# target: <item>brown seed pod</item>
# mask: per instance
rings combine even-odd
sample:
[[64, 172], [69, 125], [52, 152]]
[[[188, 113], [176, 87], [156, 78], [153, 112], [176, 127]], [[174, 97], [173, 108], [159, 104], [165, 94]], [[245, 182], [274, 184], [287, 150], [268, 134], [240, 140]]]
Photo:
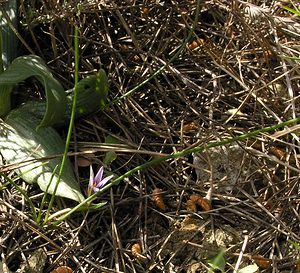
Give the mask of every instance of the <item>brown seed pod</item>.
[[286, 158], [287, 155], [285, 151], [284, 150], [277, 147], [271, 147], [270, 149], [270, 153], [277, 157], [277, 158], [282, 160], [282, 159]]
[[142, 17], [147, 17], [148, 16], [150, 12], [150, 8], [145, 6], [141, 8], [141, 13]]
[[198, 129], [198, 127], [196, 123], [192, 122], [191, 122], [189, 123], [188, 123], [182, 126], [182, 131], [183, 133], [187, 133], [192, 132]]
[[253, 255], [252, 258], [255, 263], [262, 269], [268, 269], [271, 264], [271, 260], [263, 257], [264, 256], [258, 255]]
[[203, 45], [204, 45], [205, 42], [204, 39], [199, 38], [195, 40], [188, 45], [188, 48], [191, 50], [193, 50]]
[[163, 199], [162, 194], [162, 189], [158, 188], [155, 188], [152, 193], [151, 195], [151, 199], [155, 204], [158, 209], [163, 212], [167, 211], [166, 210], [166, 206]]
[[264, 61], [272, 61], [276, 60], [276, 56], [271, 50], [267, 50], [265, 51], [264, 52], [263, 57], [261, 59]]
[[204, 211], [208, 211], [212, 209], [211, 204], [206, 198], [202, 198], [202, 197], [198, 199], [197, 203], [203, 210]]
[[188, 201], [187, 199], [186, 208], [187, 210], [193, 212], [197, 212], [197, 210], [196, 203], [190, 199]]
[[197, 194], [193, 194], [190, 196], [190, 200], [191, 200], [196, 203], [198, 202], [199, 198], [203, 198], [199, 195]]
[[208, 211], [212, 209], [211, 204], [207, 199], [202, 197], [202, 196], [195, 194], [194, 194], [190, 196], [190, 200], [200, 207], [203, 211]]
[[55, 269], [56, 270], [51, 271], [51, 273], [72, 273], [73, 271], [70, 267], [66, 266], [60, 266]]
[[131, 251], [134, 257], [135, 256], [137, 258], [139, 258], [142, 252], [141, 247], [139, 243], [136, 243], [131, 246]]
[[[274, 146], [272, 147], [270, 147], [269, 152], [271, 154], [278, 158], [278, 159], [283, 160], [287, 157], [287, 153], [281, 148]], [[262, 151], [263, 151], [263, 149], [262, 142], [256, 141], [250, 141], [249, 140], [248, 145], [257, 150]], [[293, 160], [292, 158], [291, 160]]]

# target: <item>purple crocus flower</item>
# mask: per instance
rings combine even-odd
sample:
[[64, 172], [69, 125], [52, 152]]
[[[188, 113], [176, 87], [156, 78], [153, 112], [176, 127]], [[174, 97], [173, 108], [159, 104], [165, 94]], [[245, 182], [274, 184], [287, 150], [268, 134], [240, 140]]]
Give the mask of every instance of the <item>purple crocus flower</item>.
[[92, 192], [90, 191], [97, 192], [114, 176], [112, 175], [111, 175], [107, 177], [103, 178], [103, 174], [104, 170], [103, 166], [101, 167], [100, 168], [95, 177], [94, 174], [92, 166], [90, 164], [90, 173], [89, 190], [90, 194]]

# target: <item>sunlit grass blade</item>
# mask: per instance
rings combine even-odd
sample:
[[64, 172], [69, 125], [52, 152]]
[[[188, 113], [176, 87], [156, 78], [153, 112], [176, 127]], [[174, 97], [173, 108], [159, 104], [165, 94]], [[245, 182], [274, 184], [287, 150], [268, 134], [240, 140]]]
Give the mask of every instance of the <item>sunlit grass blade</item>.
[[51, 200], [50, 200], [48, 209], [44, 220], [44, 224], [47, 223], [50, 213], [52, 207], [54, 202], [55, 194], [59, 186], [61, 177], [62, 177], [67, 160], [67, 155], [73, 130], [74, 120], [75, 122], [76, 107], [78, 91], [79, 73], [79, 57], [80, 59], [79, 52], [79, 30], [77, 26], [75, 26], [74, 46], [75, 54], [75, 65], [74, 86], [74, 90], [73, 99], [72, 110], [69, 125], [67, 137], [65, 143], [65, 145], [63, 157], [61, 162], [59, 171], [55, 187], [53, 191], [54, 194], [51, 196]]

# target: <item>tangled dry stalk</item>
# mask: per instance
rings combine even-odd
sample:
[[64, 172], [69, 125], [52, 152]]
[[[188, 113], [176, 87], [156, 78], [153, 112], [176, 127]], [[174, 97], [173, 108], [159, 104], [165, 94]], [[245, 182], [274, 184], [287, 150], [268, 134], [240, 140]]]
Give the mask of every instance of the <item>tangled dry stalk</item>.
[[[101, 166], [104, 154], [103, 143], [109, 134], [126, 148], [117, 152], [117, 159], [108, 167], [117, 174], [121, 174], [161, 153], [167, 154], [193, 146], [221, 140], [236, 134], [267, 126], [299, 116], [299, 61], [293, 57], [299, 57], [300, 35], [299, 20], [283, 9], [284, 5], [291, 5], [288, 1], [272, 0], [264, 1], [254, 0], [249, 3], [237, 0], [229, 1], [222, 0], [200, 1], [201, 13], [191, 39], [173, 61], [169, 62], [188, 36], [195, 21], [196, 1], [107, 1], [89, 0], [81, 1], [80, 14], [76, 15], [77, 1], [24, 1], [20, 2], [21, 34], [27, 44], [23, 47], [42, 57], [53, 70], [56, 77], [67, 87], [72, 86], [74, 54], [72, 49], [74, 24], [79, 24], [81, 32], [81, 77], [93, 73], [101, 67], [107, 71], [111, 90], [109, 98], [111, 102], [122, 96], [127, 96], [110, 105], [106, 111], [78, 121], [74, 131], [73, 152], [93, 151], [92, 162]], [[26, 260], [35, 249], [43, 248], [47, 253], [46, 273], [59, 265], [67, 265], [77, 272], [207, 272], [207, 258], [226, 248], [226, 273], [250, 264], [262, 262], [261, 272], [300, 272], [299, 252], [288, 240], [300, 244], [299, 221], [299, 138], [297, 132], [299, 125], [278, 132], [261, 135], [256, 139], [184, 158], [179, 158], [135, 174], [102, 196], [107, 205], [100, 210], [78, 213], [56, 227], [41, 227], [30, 221], [30, 212], [24, 200], [14, 188], [8, 187], [1, 191], [1, 259], [13, 272], [18, 269], [22, 260]], [[192, 208], [186, 205], [193, 194], [209, 200], [211, 211], [198, 205]], [[19, 182], [38, 207], [42, 197], [38, 188]], [[85, 189], [89, 168], [78, 167], [78, 157], [74, 157], [76, 172]], [[129, 92], [163, 66], [167, 66], [161, 73], [132, 92]], [[56, 210], [71, 204], [64, 200], [58, 200]], [[157, 187], [161, 196], [151, 194]], [[216, 237], [227, 237], [219, 242]]]

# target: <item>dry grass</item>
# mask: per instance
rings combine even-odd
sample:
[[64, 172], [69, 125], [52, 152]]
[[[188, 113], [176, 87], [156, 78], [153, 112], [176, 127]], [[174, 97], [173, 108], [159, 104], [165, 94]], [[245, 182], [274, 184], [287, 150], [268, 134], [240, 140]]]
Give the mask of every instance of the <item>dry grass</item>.
[[[186, 39], [195, 19], [196, 1], [104, 1], [82, 0], [80, 16], [76, 17], [75, 1], [37, 1], [20, 1], [21, 33], [31, 51], [44, 58], [56, 76], [67, 88], [73, 85], [73, 27], [75, 22], [81, 26], [81, 77], [90, 74], [102, 66], [108, 73], [111, 91], [109, 97], [111, 102], [127, 93], [166, 64], [166, 68], [157, 76], [126, 97], [113, 104], [104, 112], [76, 121], [72, 151], [93, 151], [95, 166], [101, 165], [104, 153], [100, 145], [110, 134], [129, 149], [117, 152], [117, 159], [107, 168], [120, 175], [148, 160], [157, 153], [171, 153], [198, 144], [203, 144], [224, 139], [232, 135], [271, 125], [299, 116], [299, 61], [288, 57], [299, 57], [300, 39], [300, 20], [283, 10], [282, 5], [288, 5], [287, 1], [254, 1], [250, 4], [240, 1], [201, 1], [201, 13], [192, 38], [173, 62], [169, 61]], [[20, 262], [31, 254], [33, 250], [42, 247], [47, 253], [46, 273], [61, 264], [69, 265], [76, 272], [207, 272], [206, 256], [200, 250], [207, 246], [208, 234], [216, 235], [222, 229], [232, 228], [237, 234], [228, 244], [222, 243], [228, 250], [226, 272], [233, 272], [235, 267], [251, 264], [253, 255], [261, 255], [272, 265], [261, 272], [290, 272], [294, 270], [300, 255], [287, 240], [300, 244], [299, 221], [299, 139], [296, 125], [293, 131], [285, 130], [271, 134], [260, 135], [256, 140], [237, 144], [238, 157], [231, 156], [229, 147], [205, 152], [200, 162], [190, 157], [177, 159], [136, 173], [102, 196], [107, 205], [99, 210], [75, 214], [57, 227], [40, 227], [31, 221], [30, 211], [23, 199], [14, 188], [9, 187], [1, 191], [0, 207], [1, 213], [1, 257], [14, 272]], [[188, 211], [186, 205], [192, 193], [211, 200], [212, 210], [204, 211], [198, 206], [195, 212]], [[38, 208], [42, 196], [36, 187], [18, 182], [27, 191]], [[88, 168], [77, 167], [78, 158], [74, 157], [75, 168], [84, 190], [88, 176]], [[161, 188], [166, 208], [158, 207], [151, 193], [156, 188]], [[65, 200], [58, 200], [56, 210], [71, 204]], [[210, 252], [216, 253], [221, 245], [215, 243], [208, 246]], [[238, 169], [234, 182], [228, 178]], [[244, 243], [244, 253], [240, 252]]]

